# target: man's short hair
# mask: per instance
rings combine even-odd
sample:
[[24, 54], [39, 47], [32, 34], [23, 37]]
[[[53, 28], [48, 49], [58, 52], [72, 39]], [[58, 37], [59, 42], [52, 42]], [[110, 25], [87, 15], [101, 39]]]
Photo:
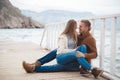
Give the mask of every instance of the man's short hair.
[[81, 22], [83, 22], [88, 28], [89, 26], [89, 32], [91, 29], [91, 24], [89, 20], [81, 20]]

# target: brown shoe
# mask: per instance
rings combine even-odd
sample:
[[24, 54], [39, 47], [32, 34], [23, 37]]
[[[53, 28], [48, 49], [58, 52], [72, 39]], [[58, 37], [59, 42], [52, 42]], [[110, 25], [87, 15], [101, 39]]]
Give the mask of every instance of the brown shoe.
[[23, 62], [23, 67], [27, 73], [33, 73], [34, 69], [34, 66], [32, 66], [28, 64], [24, 61]]
[[80, 74], [85, 77], [89, 77], [91, 74], [91, 73], [82, 67], [80, 69]]
[[102, 75], [103, 72], [104, 71], [97, 68], [94, 68], [90, 71], [92, 71], [91, 74], [93, 74], [94, 77], [97, 78]]

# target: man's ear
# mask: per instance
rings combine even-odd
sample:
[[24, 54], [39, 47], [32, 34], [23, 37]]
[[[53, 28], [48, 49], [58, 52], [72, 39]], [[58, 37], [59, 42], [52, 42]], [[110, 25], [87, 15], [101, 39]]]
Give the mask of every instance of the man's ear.
[[89, 32], [89, 27], [87, 26], [86, 27], [86, 28]]

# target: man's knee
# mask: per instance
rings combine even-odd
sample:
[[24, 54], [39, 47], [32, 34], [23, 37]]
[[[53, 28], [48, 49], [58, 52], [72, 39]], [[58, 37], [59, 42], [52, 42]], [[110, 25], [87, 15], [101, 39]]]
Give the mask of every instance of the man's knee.
[[81, 46], [80, 44], [80, 49], [87, 49], [86, 45], [82, 44]]
[[86, 45], [83, 44], [79, 46], [76, 50], [81, 52], [86, 53], [87, 49]]

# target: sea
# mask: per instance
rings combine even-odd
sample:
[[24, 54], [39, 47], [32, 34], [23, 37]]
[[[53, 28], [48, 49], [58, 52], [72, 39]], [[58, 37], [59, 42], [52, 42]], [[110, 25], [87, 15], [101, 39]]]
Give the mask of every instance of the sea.
[[[36, 44], [40, 45], [40, 43], [42, 39], [44, 31], [44, 29], [41, 29], [31, 28], [29, 29], [0, 29], [0, 42], [11, 42], [15, 41], [16, 42], [27, 41], [34, 42]], [[110, 51], [111, 47], [111, 31], [109, 30], [107, 30], [105, 34], [105, 41], [104, 50], [105, 48], [104, 55], [104, 60], [103, 60], [104, 62], [103, 67], [104, 67], [103, 69], [109, 72], [110, 72], [110, 68], [111, 70], [110, 66], [115, 66], [115, 71], [116, 75], [120, 76], [120, 30], [117, 30], [116, 33], [116, 53], [112, 53], [115, 54], [116, 58], [115, 56], [115, 64], [117, 65], [110, 65], [110, 60], [111, 62], [112, 56], [110, 55], [111, 49]], [[101, 31], [99, 29], [95, 29], [97, 30], [94, 30], [94, 37], [95, 37], [98, 50], [98, 55], [97, 59], [91, 60], [93, 61], [92, 64], [95, 65], [97, 66], [95, 67], [99, 67], [100, 60], [99, 62], [100, 56], [100, 35]], [[41, 43], [44, 44], [44, 43], [45, 42]], [[54, 38], [54, 35], [53, 36]]]

